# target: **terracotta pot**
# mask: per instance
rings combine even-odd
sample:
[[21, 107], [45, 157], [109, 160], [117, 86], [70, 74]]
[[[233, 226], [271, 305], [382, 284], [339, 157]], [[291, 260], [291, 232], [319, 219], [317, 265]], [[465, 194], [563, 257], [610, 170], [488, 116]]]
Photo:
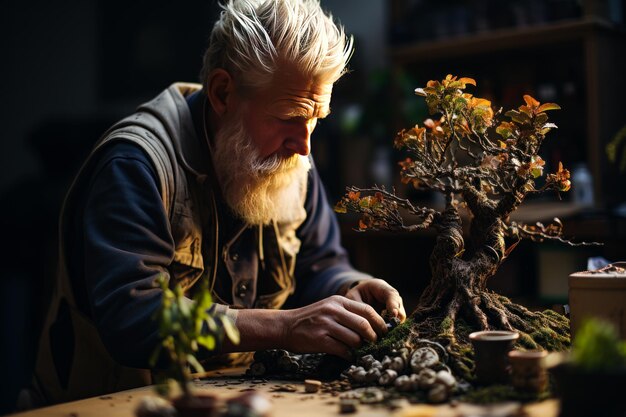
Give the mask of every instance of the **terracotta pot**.
[[551, 368], [550, 371], [554, 378], [556, 393], [560, 400], [560, 417], [626, 417], [626, 401], [624, 391], [626, 384], [626, 368], [601, 371], [590, 371], [571, 365], [573, 364], [564, 363]]
[[522, 351], [520, 350], [513, 350], [508, 353], [508, 357], [511, 368], [511, 383], [517, 390], [534, 393], [539, 393], [544, 391], [547, 387], [548, 378], [547, 369], [545, 363], [545, 359], [547, 356], [547, 351], [541, 350]]
[[475, 356], [475, 368], [476, 382], [482, 384], [509, 383], [509, 365], [507, 356], [508, 352], [512, 350], [515, 342], [519, 337], [519, 333], [510, 331], [480, 331], [469, 334], [470, 340], [474, 348]]
[[626, 268], [626, 262], [618, 262], [596, 271], [586, 271], [574, 273], [569, 276], [569, 297], [571, 333], [573, 337], [585, 318], [594, 317], [599, 317], [614, 324], [621, 339], [626, 339], [626, 274], [617, 272], [619, 268]]
[[198, 393], [200, 394], [188, 395], [182, 395], [172, 400], [172, 404], [177, 410], [180, 417], [213, 417], [217, 415], [218, 405], [218, 401], [216, 396], [208, 393]]

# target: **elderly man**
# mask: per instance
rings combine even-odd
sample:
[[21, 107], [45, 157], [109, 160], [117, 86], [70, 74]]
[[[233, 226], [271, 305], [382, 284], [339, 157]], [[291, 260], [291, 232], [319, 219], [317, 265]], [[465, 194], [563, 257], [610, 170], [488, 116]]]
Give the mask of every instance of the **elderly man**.
[[111, 392], [151, 382], [148, 361], [159, 341], [157, 325], [152, 318], [162, 296], [154, 281], [162, 273], [192, 295], [199, 280], [208, 280], [217, 309], [233, 318], [242, 338], [239, 346], [221, 345], [217, 355], [280, 347], [296, 352], [324, 352], [345, 357], [365, 340], [373, 341], [386, 332], [385, 322], [371, 305], [379, 305], [404, 320], [405, 314], [400, 295], [387, 283], [352, 269], [340, 244], [337, 224], [310, 156], [311, 136], [318, 120], [329, 115], [333, 83], [343, 75], [353, 44], [321, 9], [318, 0], [234, 0], [226, 2], [213, 29], [202, 72], [202, 86], [176, 83], [106, 132], [89, 157], [68, 193], [61, 218], [60, 265], [58, 284], [41, 342], [33, 390], [45, 404]]

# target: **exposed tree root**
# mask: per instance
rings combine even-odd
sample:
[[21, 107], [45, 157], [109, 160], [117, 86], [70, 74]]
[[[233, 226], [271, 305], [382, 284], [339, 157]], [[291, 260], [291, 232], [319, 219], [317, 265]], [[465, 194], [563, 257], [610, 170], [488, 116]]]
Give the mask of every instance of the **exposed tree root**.
[[420, 338], [434, 341], [445, 347], [449, 356], [449, 365], [454, 374], [469, 381], [473, 380], [474, 358], [473, 350], [469, 338], [471, 332], [482, 330], [514, 330], [520, 334], [516, 347], [522, 349], [544, 349], [550, 351], [563, 351], [568, 349], [570, 345], [569, 319], [551, 310], [540, 312], [534, 312], [496, 293], [484, 291], [480, 294], [478, 302], [470, 305], [459, 301], [459, 295], [455, 296], [446, 304], [436, 309], [432, 308], [417, 309], [405, 323], [397, 328], [379, 343], [365, 347], [358, 354], [370, 353], [381, 356], [403, 344], [414, 345]]

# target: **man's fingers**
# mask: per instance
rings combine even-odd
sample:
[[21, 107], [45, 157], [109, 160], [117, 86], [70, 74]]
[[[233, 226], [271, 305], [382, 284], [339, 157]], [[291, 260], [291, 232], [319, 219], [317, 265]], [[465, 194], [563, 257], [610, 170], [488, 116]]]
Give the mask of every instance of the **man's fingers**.
[[402, 299], [397, 291], [393, 290], [395, 291], [390, 292], [386, 301], [386, 305], [387, 311], [391, 312], [393, 315], [403, 321], [406, 319], [406, 313], [404, 308]]
[[345, 297], [352, 300], [359, 302], [364, 302], [363, 298], [360, 292], [356, 290], [350, 290], [346, 293]]
[[372, 307], [367, 304], [347, 299], [345, 299], [344, 306], [349, 312], [354, 313], [351, 317], [354, 328], [348, 323], [344, 324], [357, 331], [365, 340], [375, 341], [378, 335], [384, 335], [387, 331], [386, 325], [383, 319]]
[[324, 339], [324, 347], [323, 351], [326, 353], [341, 357], [347, 360], [352, 360], [352, 354], [349, 348], [343, 343], [335, 339], [331, 335], [327, 335]]
[[362, 339], [360, 335], [355, 331], [345, 326], [340, 323], [335, 322], [329, 325], [328, 332], [332, 338], [345, 345], [349, 348], [357, 348], [361, 345]]

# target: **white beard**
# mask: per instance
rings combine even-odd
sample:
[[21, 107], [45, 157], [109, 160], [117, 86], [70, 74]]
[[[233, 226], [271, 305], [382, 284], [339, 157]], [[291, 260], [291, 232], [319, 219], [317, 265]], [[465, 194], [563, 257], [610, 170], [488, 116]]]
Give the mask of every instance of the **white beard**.
[[308, 172], [311, 166], [308, 157], [296, 154], [286, 159], [273, 155], [263, 161], [241, 122], [241, 117], [234, 120], [227, 121], [216, 134], [213, 152], [213, 165], [226, 202], [238, 217], [251, 225], [267, 225], [273, 220], [277, 222], [292, 222], [304, 218], [304, 199]]

